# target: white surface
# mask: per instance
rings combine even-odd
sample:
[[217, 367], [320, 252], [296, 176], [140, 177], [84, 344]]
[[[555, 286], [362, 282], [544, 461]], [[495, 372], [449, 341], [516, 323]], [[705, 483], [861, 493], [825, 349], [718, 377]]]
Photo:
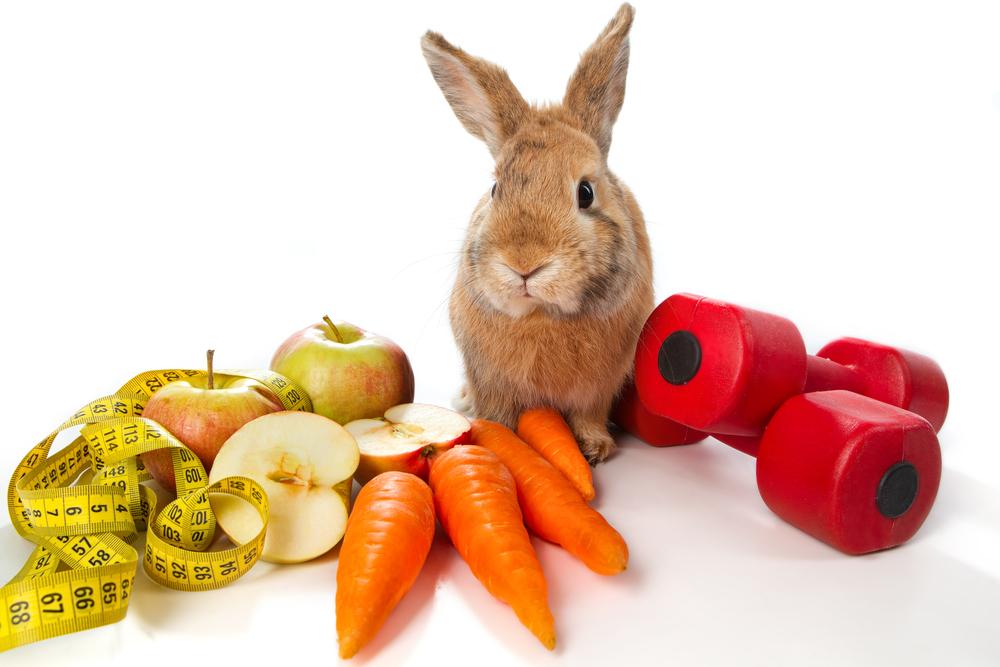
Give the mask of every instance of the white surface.
[[[846, 333], [913, 348], [934, 355], [949, 375], [954, 403], [942, 436], [945, 471], [938, 503], [918, 537], [901, 549], [862, 558], [844, 557], [782, 523], [763, 506], [754, 488], [753, 461], [716, 443], [659, 451], [624, 438], [622, 454], [596, 471], [600, 508], [631, 543], [632, 568], [616, 579], [601, 579], [552, 546], [539, 544], [559, 633], [559, 649], [551, 656], [472, 577], [464, 563], [440, 539], [415, 587], [359, 664], [743, 664], [997, 664], [1000, 659], [1000, 458], [995, 423], [997, 397], [996, 228], [1000, 215], [1000, 46], [995, 3], [672, 3], [638, 2], [625, 107], [616, 130], [610, 165], [632, 186], [647, 216], [654, 247], [658, 297], [689, 290], [781, 313], [798, 322], [811, 349]], [[462, 131], [425, 68], [417, 40], [427, 27], [506, 67], [528, 99], [558, 99], [578, 56], [615, 10], [615, 2], [336, 6], [332, 3], [89, 3], [7, 3], [0, 7], [0, 283], [3, 287], [4, 411], [0, 469], [9, 472], [26, 449], [76, 407], [147, 368], [197, 365], [210, 345], [221, 367], [261, 366], [284, 337], [328, 312], [397, 339], [412, 357], [420, 401], [446, 403], [461, 378], [444, 307], [459, 241], [475, 200], [491, 184], [488, 151]], [[140, 572], [129, 616], [121, 624], [10, 651], [3, 666], [251, 658], [335, 661], [334, 558], [296, 567], [259, 566], [234, 587], [189, 595], [155, 587]], [[0, 527], [0, 572], [12, 576], [29, 550], [5, 521]]]

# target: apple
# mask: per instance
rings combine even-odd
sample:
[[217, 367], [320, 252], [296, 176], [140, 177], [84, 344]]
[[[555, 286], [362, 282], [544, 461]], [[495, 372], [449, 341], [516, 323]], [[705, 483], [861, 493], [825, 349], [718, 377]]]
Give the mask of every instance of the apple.
[[[243, 426], [228, 439], [218, 454], [209, 477], [210, 483], [232, 476], [249, 477], [261, 485], [267, 494], [269, 509], [269, 520], [261, 556], [266, 561], [277, 563], [295, 563], [313, 559], [332, 549], [344, 536], [348, 519], [352, 478], [359, 461], [359, 451], [355, 440], [340, 424], [319, 415], [297, 411], [282, 411], [262, 416]], [[210, 499], [218, 524], [234, 543], [243, 544], [257, 536], [262, 526], [260, 516], [250, 504], [236, 497], [213, 494]]]
[[281, 345], [272, 359], [271, 368], [304, 388], [312, 400], [314, 411], [341, 424], [363, 418], [378, 417], [391, 406], [412, 401], [414, 393], [414, 377], [409, 361], [401, 348], [389, 339], [376, 335], [344, 322], [334, 322], [327, 316], [322, 323], [310, 326], [294, 334]]
[[[282, 410], [282, 406], [275, 396], [262, 384], [250, 379], [215, 374], [212, 367], [214, 350], [208, 350], [208, 375], [173, 382], [154, 393], [145, 406], [142, 416], [158, 422], [199, 457], [206, 471], [210, 472], [217, 454], [226, 440], [243, 425], [262, 415]], [[158, 450], [141, 455], [141, 459], [155, 480], [166, 489], [176, 491], [173, 466], [170, 453], [166, 450]]]
[[468, 419], [452, 410], [432, 405], [409, 403], [388, 408], [381, 419], [361, 419], [348, 423], [345, 428], [354, 436], [360, 450], [360, 461], [356, 477], [362, 485], [380, 473], [388, 471], [398, 471], [411, 473], [426, 480], [429, 474], [430, 462], [436, 455], [470, 439], [471, 425]]

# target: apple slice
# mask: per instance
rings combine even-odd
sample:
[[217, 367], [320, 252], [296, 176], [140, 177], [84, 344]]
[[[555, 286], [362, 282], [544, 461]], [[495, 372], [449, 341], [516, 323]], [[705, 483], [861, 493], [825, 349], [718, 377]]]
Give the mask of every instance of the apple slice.
[[471, 423], [465, 417], [449, 409], [425, 404], [409, 403], [394, 406], [386, 410], [382, 419], [361, 419], [348, 423], [345, 427], [357, 441], [360, 452], [360, 461], [356, 476], [362, 485], [380, 473], [388, 471], [398, 471], [411, 473], [426, 480], [429, 473], [430, 460], [439, 453], [470, 440]]
[[[348, 517], [352, 477], [359, 463], [359, 451], [353, 436], [334, 421], [313, 413], [282, 411], [258, 417], [235, 432], [220, 449], [209, 476], [210, 483], [229, 476], [243, 476], [256, 480], [265, 490], [269, 500], [270, 517], [261, 557], [266, 561], [278, 563], [302, 562], [319, 556], [333, 548], [343, 538]], [[215, 494], [211, 500], [219, 525], [234, 542], [241, 544], [251, 540], [261, 529], [260, 517], [249, 504], [237, 498]]]

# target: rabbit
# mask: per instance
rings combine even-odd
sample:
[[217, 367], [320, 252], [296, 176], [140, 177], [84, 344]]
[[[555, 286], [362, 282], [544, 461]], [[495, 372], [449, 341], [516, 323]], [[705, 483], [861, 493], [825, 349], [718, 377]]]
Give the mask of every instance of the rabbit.
[[529, 106], [500, 67], [468, 54], [431, 30], [422, 37], [422, 50], [433, 76], [458, 119], [470, 133], [485, 142], [495, 161], [494, 185], [477, 203], [467, 230], [449, 306], [450, 323], [464, 362], [466, 384], [455, 407], [514, 428], [521, 411], [544, 404], [562, 412], [591, 464], [604, 461], [617, 447], [608, 430], [609, 413], [618, 394], [631, 373], [638, 334], [653, 306], [652, 259], [644, 219], [633, 194], [606, 166], [613, 125], [623, 104], [634, 8], [625, 3], [582, 57], [560, 104]]

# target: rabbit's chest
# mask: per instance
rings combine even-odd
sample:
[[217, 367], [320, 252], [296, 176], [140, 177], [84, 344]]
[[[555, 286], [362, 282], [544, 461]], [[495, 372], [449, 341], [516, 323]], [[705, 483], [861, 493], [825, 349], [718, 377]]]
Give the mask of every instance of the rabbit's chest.
[[623, 367], [627, 367], [627, 344], [608, 335], [607, 326], [588, 319], [556, 320], [537, 316], [502, 323], [499, 327], [497, 345], [490, 346], [490, 365], [494, 373], [505, 378], [513, 390], [533, 394], [532, 398], [551, 401], [572, 401], [575, 396], [584, 402], [609, 383], [616, 383]]

